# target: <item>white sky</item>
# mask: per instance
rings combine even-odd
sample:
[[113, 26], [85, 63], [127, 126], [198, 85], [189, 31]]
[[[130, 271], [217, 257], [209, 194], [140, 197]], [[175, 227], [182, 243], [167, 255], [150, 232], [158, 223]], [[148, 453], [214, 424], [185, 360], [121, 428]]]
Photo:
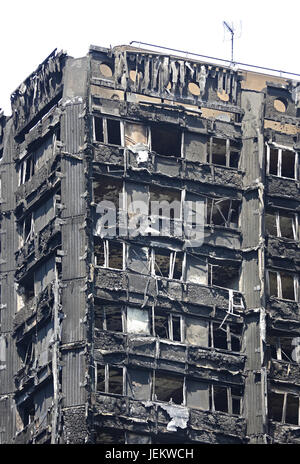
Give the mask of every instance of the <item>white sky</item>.
[[49, 1], [37, 0], [2, 0], [0, 12], [1, 47], [0, 52], [1, 71], [0, 76], [0, 105], [6, 114], [10, 114], [10, 95], [27, 76], [55, 49], [67, 51], [70, 56], [78, 57], [86, 55], [90, 44], [106, 47], [127, 44], [133, 40], [141, 41], [225, 59], [230, 59], [231, 53], [230, 35], [224, 33], [223, 20], [239, 26], [242, 21], [242, 33], [240, 38], [236, 38], [234, 49], [234, 60], [246, 63], [273, 68], [300, 74], [300, 63], [298, 57], [300, 4], [299, 0], [291, 0], [286, 3], [280, 3], [273, 0], [179, 0], [106, 0], [53, 0]]

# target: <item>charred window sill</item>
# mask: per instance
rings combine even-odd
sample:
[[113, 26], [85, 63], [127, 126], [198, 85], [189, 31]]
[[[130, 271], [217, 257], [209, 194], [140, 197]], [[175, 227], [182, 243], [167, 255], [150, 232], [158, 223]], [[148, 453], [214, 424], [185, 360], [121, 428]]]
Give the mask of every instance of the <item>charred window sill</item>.
[[131, 334], [127, 334], [120, 332], [114, 332], [95, 330], [95, 358], [100, 362], [110, 362], [111, 357], [117, 355], [121, 365], [134, 363], [146, 362], [149, 367], [154, 367], [154, 362], [169, 363], [171, 372], [173, 368], [184, 369], [184, 365], [193, 373], [197, 367], [200, 377], [207, 379], [211, 374], [218, 379], [223, 376], [223, 372], [220, 367], [231, 372], [240, 373], [243, 371], [246, 358], [244, 354], [215, 348], [204, 347], [166, 340], [160, 339], [151, 335]]
[[36, 174], [27, 182], [19, 186], [16, 191], [16, 212], [21, 206], [25, 199], [27, 203], [27, 207], [32, 206], [33, 203], [37, 201], [40, 197], [46, 190], [49, 191], [53, 187], [59, 182], [61, 177], [60, 172], [60, 156], [57, 154], [38, 170]]
[[298, 385], [300, 385], [300, 374], [299, 363], [280, 360], [271, 359], [269, 366], [269, 373], [270, 379]]
[[39, 384], [43, 382], [47, 379], [52, 375], [52, 360], [49, 360], [46, 364], [39, 366], [40, 365], [35, 366], [31, 365], [27, 365], [25, 366], [17, 372], [14, 378], [17, 392], [21, 392], [25, 390], [31, 386], [32, 382], [34, 382], [34, 386], [38, 386]]
[[49, 258], [57, 253], [61, 248], [61, 236], [59, 230], [57, 234], [56, 232], [52, 235], [50, 235], [49, 239], [44, 241], [39, 240], [37, 245], [35, 248], [35, 253], [30, 255], [32, 256], [30, 260], [23, 259], [21, 263], [17, 268], [15, 272], [15, 277], [18, 282], [21, 282], [24, 277], [35, 270], [39, 265], [40, 261], [46, 258]]
[[124, 148], [112, 145], [107, 145], [101, 142], [94, 142], [94, 154], [93, 165], [98, 163], [102, 164], [106, 164], [120, 166], [124, 166]]
[[274, 319], [281, 319], [286, 320], [288, 319], [296, 321], [300, 321], [300, 305], [298, 302], [290, 300], [286, 300], [274, 297], [268, 297], [267, 300], [267, 307], [270, 314]]
[[289, 178], [285, 178], [272, 175], [266, 175], [266, 193], [270, 196], [286, 198], [292, 198], [295, 200], [300, 201], [300, 195], [299, 180]]
[[[145, 295], [152, 298], [154, 297], [175, 298], [182, 301], [188, 299], [191, 304], [199, 304], [200, 301], [202, 305], [216, 307], [228, 310], [230, 299], [230, 290], [225, 288], [208, 286], [203, 284], [183, 282], [174, 280], [169, 280], [164, 278], [158, 279], [148, 275], [131, 273], [127, 271], [113, 270], [105, 268], [95, 267], [95, 292], [97, 295], [97, 289], [105, 289], [105, 291], [120, 292], [118, 291], [130, 292]], [[234, 295], [243, 299], [243, 295], [238, 291], [233, 291]], [[242, 315], [244, 311], [235, 310], [236, 314]], [[156, 285], [158, 282], [159, 286]]]
[[[25, 261], [31, 262], [34, 256], [36, 251], [47, 245], [60, 231], [59, 221], [53, 219], [32, 239], [26, 243], [17, 251], [15, 253], [17, 267], [21, 268]], [[36, 259], [35, 262], [36, 265]]]
[[[298, 438], [298, 443], [300, 443], [300, 425], [290, 424], [282, 422], [278, 422], [273, 420], [269, 420], [269, 426], [271, 429], [272, 435], [277, 435], [279, 439], [281, 434], [282, 436], [283, 441], [291, 439], [291, 441], [294, 437], [290, 436], [289, 432], [296, 432], [297, 436], [294, 438]], [[286, 436], [284, 435], [287, 434]]]
[[94, 406], [95, 416], [106, 418], [108, 413], [114, 416], [123, 416], [121, 417], [132, 424], [132, 418], [138, 418], [140, 422], [150, 422], [167, 425], [172, 419], [172, 413], [168, 414], [167, 410], [174, 409], [174, 413], [182, 411], [186, 414], [187, 422], [186, 428], [190, 430], [201, 430], [210, 431], [213, 433], [220, 433], [234, 437], [246, 438], [246, 421], [243, 417], [217, 411], [207, 411], [191, 408], [181, 405], [172, 404], [164, 402], [135, 400], [129, 397], [115, 398], [109, 397], [107, 394], [97, 393], [92, 395], [92, 402]]

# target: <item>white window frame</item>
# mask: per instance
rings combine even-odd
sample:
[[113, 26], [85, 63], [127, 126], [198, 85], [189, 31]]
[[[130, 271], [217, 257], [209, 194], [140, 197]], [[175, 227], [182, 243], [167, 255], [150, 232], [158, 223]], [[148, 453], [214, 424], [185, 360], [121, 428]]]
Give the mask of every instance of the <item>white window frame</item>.
[[[299, 296], [298, 291], [299, 287], [299, 283], [297, 274], [289, 273], [291, 272], [286, 272], [286, 274], [290, 275], [293, 277], [294, 289], [295, 300], [291, 300], [283, 298], [282, 295], [282, 286], [280, 273], [285, 273], [285, 271], [280, 271], [269, 269], [267, 271], [267, 278], [268, 292], [270, 297], [272, 296], [276, 298], [282, 299], [288, 301], [293, 301], [298, 302], [299, 300]], [[270, 279], [269, 274], [270, 272], [275, 273], [276, 273], [277, 281], [277, 296], [273, 295], [270, 295]]]
[[[267, 143], [266, 142], [267, 152], [267, 175], [272, 175], [286, 179], [297, 180], [298, 180], [298, 152], [288, 147], [277, 145], [271, 145]], [[295, 155], [294, 168], [294, 177], [286, 177], [281, 175], [282, 169], [282, 152], [284, 151], [289, 151], [294, 153]], [[277, 170], [277, 174], [271, 174], [270, 171], [270, 152], [271, 148], [278, 151]]]

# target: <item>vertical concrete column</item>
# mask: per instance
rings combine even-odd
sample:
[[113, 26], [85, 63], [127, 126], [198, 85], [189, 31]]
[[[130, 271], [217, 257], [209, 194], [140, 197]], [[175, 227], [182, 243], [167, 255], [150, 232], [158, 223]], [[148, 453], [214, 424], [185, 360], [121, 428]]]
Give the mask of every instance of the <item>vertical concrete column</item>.
[[265, 443], [266, 425], [266, 373], [264, 361], [265, 314], [264, 253], [264, 178], [265, 174], [264, 163], [263, 118], [263, 111], [264, 93], [242, 89], [241, 100], [241, 105], [245, 112], [242, 124], [243, 147], [242, 152], [242, 168], [245, 172], [243, 180], [244, 194], [241, 215], [241, 225], [243, 237], [242, 249], [243, 255], [242, 284], [246, 302], [245, 323], [245, 330], [243, 343], [245, 352], [247, 356], [246, 366], [245, 397], [245, 405], [244, 412], [247, 419], [247, 433], [252, 443]]
[[64, 441], [68, 443], [82, 443], [88, 441], [87, 416], [86, 408], [87, 404], [87, 391], [86, 387], [88, 366], [87, 357], [87, 342], [86, 312], [87, 304], [86, 289], [87, 269], [85, 257], [87, 246], [87, 235], [84, 227], [87, 210], [85, 195], [87, 188], [87, 180], [84, 155], [87, 76], [87, 58], [68, 59], [65, 70], [63, 99], [62, 134], [63, 149], [62, 158], [62, 202], [64, 206], [62, 217], [62, 280], [60, 284], [62, 288], [62, 305], [64, 316], [61, 340], [62, 378], [64, 437]]

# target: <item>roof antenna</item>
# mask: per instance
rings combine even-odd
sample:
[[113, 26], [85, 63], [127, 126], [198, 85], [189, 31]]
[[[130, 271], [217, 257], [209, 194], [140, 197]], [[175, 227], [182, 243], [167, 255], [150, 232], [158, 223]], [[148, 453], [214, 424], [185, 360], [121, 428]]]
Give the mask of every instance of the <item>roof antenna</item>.
[[233, 54], [234, 38], [234, 32], [235, 32], [232, 25], [232, 27], [230, 27], [226, 21], [223, 21], [223, 24], [231, 34], [231, 63], [233, 63]]
[[[228, 23], [229, 22], [223, 21], [223, 25], [231, 35], [231, 64], [235, 63], [234, 62], [233, 60], [234, 52], [233, 54], [234, 48], [234, 38], [236, 30], [232, 23], [230, 26]], [[238, 38], [242, 37], [241, 36], [241, 21], [240, 23], [240, 30]]]

